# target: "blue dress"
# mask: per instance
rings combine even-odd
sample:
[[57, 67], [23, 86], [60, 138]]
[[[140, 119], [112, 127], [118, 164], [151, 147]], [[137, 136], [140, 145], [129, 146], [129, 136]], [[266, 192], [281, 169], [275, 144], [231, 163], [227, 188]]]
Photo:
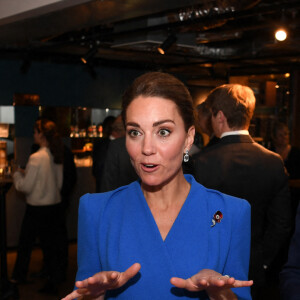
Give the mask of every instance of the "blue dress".
[[[192, 184], [189, 194], [165, 240], [163, 240], [151, 212], [145, 199], [138, 181], [110, 192], [99, 194], [86, 194], [80, 199], [78, 229], [78, 269], [76, 280], [83, 280], [101, 271], [124, 271], [133, 264], [137, 262], [141, 264], [140, 272], [123, 287], [106, 293], [106, 299], [117, 299], [148, 300], [161, 299], [165, 300], [178, 299], [208, 299], [206, 292], [190, 292], [174, 287], [170, 282], [171, 277], [188, 278], [205, 268], [214, 270], [224, 275], [227, 274], [239, 280], [248, 280], [248, 272], [250, 245], [250, 206], [247, 201], [220, 193], [214, 190], [207, 189], [195, 181], [191, 175], [185, 175], [186, 180]], [[249, 287], [232, 289], [240, 299], [251, 299]], [[218, 210], [224, 215], [220, 222], [211, 227], [213, 217]]]

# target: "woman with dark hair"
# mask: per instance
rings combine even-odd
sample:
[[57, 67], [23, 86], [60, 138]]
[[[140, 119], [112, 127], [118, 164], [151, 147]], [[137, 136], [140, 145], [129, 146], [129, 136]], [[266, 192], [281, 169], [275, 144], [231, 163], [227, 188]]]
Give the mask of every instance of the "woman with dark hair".
[[248, 272], [250, 237], [250, 206], [246, 201], [223, 194], [213, 190], [209, 190], [197, 183], [191, 175], [184, 175], [182, 169], [182, 160], [188, 161], [190, 149], [193, 143], [195, 130], [192, 98], [183, 83], [171, 75], [152, 71], [137, 78], [123, 96], [122, 115], [126, 130], [126, 147], [133, 165], [140, 180], [112, 191], [100, 194], [87, 194], [81, 198], [79, 212], [77, 289], [63, 299], [67, 300], [74, 299], [170, 299], [251, 299], [249, 287], [253, 284], [247, 278]]
[[57, 245], [56, 238], [59, 234], [59, 224], [60, 204], [61, 200], [60, 191], [63, 179], [63, 144], [57, 132], [55, 123], [44, 119], [39, 119], [34, 126], [34, 142], [40, 146], [39, 150], [31, 155], [25, 169], [18, 169], [13, 175], [14, 183], [16, 190], [24, 193], [26, 198], [26, 210], [22, 225], [20, 236], [16, 263], [12, 275], [12, 282], [21, 283], [26, 281], [27, 274], [30, 260], [31, 252], [37, 237], [43, 245], [44, 253], [44, 261], [47, 262], [47, 268], [50, 277], [48, 286], [41, 290], [43, 292], [55, 292], [55, 277], [59, 274], [57, 259]]

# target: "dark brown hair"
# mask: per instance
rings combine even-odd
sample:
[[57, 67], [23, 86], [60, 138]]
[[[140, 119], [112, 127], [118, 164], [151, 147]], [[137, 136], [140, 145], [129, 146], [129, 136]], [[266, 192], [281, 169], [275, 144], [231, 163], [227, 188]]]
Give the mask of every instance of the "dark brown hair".
[[122, 103], [122, 114], [123, 122], [126, 123], [126, 112], [128, 107], [133, 100], [140, 96], [151, 97], [160, 97], [169, 100], [173, 101], [176, 105], [179, 113], [184, 121], [186, 133], [194, 123], [194, 115], [193, 104], [191, 96], [188, 90], [184, 84], [178, 79], [172, 75], [166, 73], [158, 72], [149, 72], [135, 79], [131, 86], [126, 90], [123, 96]]
[[63, 163], [63, 144], [61, 138], [58, 133], [57, 131], [56, 124], [53, 122], [49, 120], [45, 119], [40, 119], [35, 122], [34, 129], [36, 129], [38, 133], [42, 133], [48, 142], [50, 151], [53, 155], [54, 163], [59, 164]]
[[248, 128], [255, 108], [255, 102], [256, 102], [254, 94], [251, 88], [237, 84], [226, 84], [221, 86], [220, 86], [211, 91], [206, 100], [211, 109], [214, 116], [216, 116], [219, 111], [222, 111], [227, 119], [228, 126], [231, 128]]

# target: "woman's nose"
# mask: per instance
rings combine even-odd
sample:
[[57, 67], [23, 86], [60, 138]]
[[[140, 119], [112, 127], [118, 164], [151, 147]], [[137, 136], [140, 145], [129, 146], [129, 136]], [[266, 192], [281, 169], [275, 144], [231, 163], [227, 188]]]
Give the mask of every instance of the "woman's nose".
[[144, 140], [143, 138], [142, 153], [145, 155], [150, 155], [155, 153], [155, 148], [154, 141], [151, 135], [145, 135]]

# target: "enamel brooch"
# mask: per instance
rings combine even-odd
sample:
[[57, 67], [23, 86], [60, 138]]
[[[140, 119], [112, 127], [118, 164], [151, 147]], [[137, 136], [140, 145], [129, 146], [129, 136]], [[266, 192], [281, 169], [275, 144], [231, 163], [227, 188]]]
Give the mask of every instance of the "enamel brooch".
[[216, 223], [220, 223], [223, 217], [223, 215], [221, 211], [217, 211], [213, 216], [211, 228], [212, 227], [216, 225]]

